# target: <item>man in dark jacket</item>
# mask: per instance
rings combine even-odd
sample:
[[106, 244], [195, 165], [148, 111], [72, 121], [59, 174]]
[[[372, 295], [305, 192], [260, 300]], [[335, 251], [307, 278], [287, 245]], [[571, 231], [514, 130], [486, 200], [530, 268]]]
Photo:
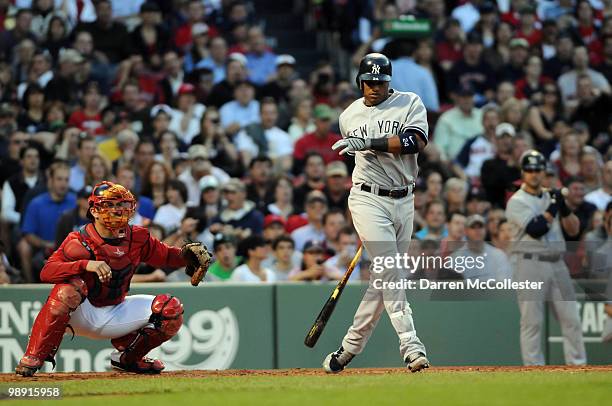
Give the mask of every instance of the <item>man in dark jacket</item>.
[[222, 188], [223, 197], [227, 200], [228, 204], [221, 212], [218, 216], [214, 217], [211, 221], [210, 231], [214, 234], [221, 231], [225, 234], [229, 234], [243, 238], [249, 235], [261, 235], [263, 231], [263, 214], [255, 208], [255, 203], [246, 199], [246, 190], [245, 186], [239, 179], [233, 178], [228, 181]]
[[516, 180], [520, 179], [520, 169], [512, 163], [513, 159], [512, 152], [512, 142], [514, 137], [518, 137], [515, 133], [514, 129], [511, 125], [505, 127], [505, 130], [496, 131], [496, 155], [491, 159], [485, 161], [481, 168], [481, 182], [487, 196], [493, 207], [505, 208], [506, 192]]

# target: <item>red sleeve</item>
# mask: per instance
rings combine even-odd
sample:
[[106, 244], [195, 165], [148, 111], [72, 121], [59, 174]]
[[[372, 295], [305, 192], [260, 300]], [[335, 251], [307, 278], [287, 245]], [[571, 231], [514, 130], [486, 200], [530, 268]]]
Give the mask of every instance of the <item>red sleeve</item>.
[[81, 128], [82, 122], [83, 120], [82, 115], [80, 110], [76, 110], [71, 114], [69, 119], [68, 124], [71, 125], [78, 127], [79, 129], [83, 129]]
[[90, 259], [90, 255], [86, 248], [80, 242], [77, 232], [72, 232], [66, 238], [61, 245], [51, 256], [41, 271], [40, 278], [42, 282], [51, 283], [59, 283], [64, 282], [79, 274], [85, 272], [87, 264]]
[[160, 267], [179, 268], [185, 266], [186, 264], [180, 253], [180, 248], [170, 246], [162, 242], [150, 235], [146, 229], [141, 229], [147, 231], [147, 238], [142, 249], [141, 261], [153, 267]]
[[294, 148], [294, 158], [298, 160], [303, 160], [305, 157], [306, 151], [304, 137], [305, 133], [301, 138], [296, 141]]
[[524, 79], [520, 79], [515, 82], [515, 97], [518, 99], [524, 99], [525, 97], [524, 91], [524, 87], [526, 84], [526, 80]]

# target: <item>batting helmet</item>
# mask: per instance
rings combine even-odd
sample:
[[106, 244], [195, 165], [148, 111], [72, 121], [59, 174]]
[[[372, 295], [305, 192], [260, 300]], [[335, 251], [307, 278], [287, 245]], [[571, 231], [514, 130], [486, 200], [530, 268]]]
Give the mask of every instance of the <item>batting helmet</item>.
[[539, 170], [544, 171], [546, 168], [546, 160], [544, 156], [539, 152], [535, 150], [527, 150], [521, 157], [521, 170]]
[[[98, 220], [115, 235], [120, 238], [125, 234], [125, 230], [131, 217], [134, 215], [136, 207], [136, 201], [132, 193], [122, 185], [107, 181], [103, 181], [94, 187], [88, 200], [90, 212], [94, 212], [100, 215]], [[88, 218], [93, 219], [92, 213], [88, 213]]]
[[361, 81], [382, 81], [387, 82], [391, 81], [392, 71], [391, 61], [384, 55], [379, 53], [371, 53], [365, 56], [364, 56], [360, 63], [359, 70], [356, 79], [357, 86], [361, 89]]

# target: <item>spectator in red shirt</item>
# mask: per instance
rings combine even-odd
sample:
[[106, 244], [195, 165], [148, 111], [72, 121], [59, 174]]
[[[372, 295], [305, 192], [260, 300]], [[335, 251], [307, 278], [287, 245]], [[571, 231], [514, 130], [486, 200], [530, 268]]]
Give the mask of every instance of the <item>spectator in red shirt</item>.
[[543, 85], [551, 82], [551, 79], [543, 75], [542, 74], [542, 61], [540, 57], [536, 55], [532, 55], [527, 60], [527, 64], [525, 70], [525, 76], [517, 81], [516, 81], [515, 86], [516, 92], [515, 96], [519, 99], [529, 99], [530, 102], [535, 103], [541, 103], [543, 99]]
[[444, 70], [449, 71], [453, 64], [463, 58], [463, 39], [461, 26], [458, 20], [454, 19], [449, 19], [446, 24], [444, 29], [442, 41], [438, 42], [436, 46], [436, 53], [438, 57], [438, 60]]
[[527, 0], [515, 0], [510, 2], [510, 10], [506, 12], [501, 15], [501, 20], [507, 23], [516, 28], [520, 25], [520, 14], [519, 10], [527, 4]]
[[575, 36], [580, 38], [583, 43], [587, 48], [589, 52], [590, 63], [596, 65], [602, 62], [603, 48], [601, 38], [598, 31], [597, 24], [594, 17], [594, 11], [588, 0], [581, 0], [576, 3], [576, 17], [577, 25], [574, 29]]
[[537, 17], [535, 7], [529, 5], [521, 8], [519, 13], [520, 15], [519, 24], [516, 37], [525, 39], [531, 47], [538, 46], [542, 39], [542, 31], [536, 26], [537, 22]]
[[[192, 29], [193, 24], [204, 22], [205, 11], [203, 2], [200, 0], [189, 0], [186, 10], [187, 22], [178, 28], [174, 36], [176, 48], [177, 47], [186, 53], [193, 42]], [[209, 29], [208, 34], [210, 38], [214, 37], [218, 33], [216, 29], [208, 24]]]
[[306, 153], [311, 151], [319, 153], [323, 158], [326, 164], [332, 161], [342, 160], [342, 158], [331, 149], [332, 145], [341, 138], [338, 134], [331, 132], [331, 121], [333, 117], [333, 111], [328, 105], [322, 104], [318, 104], [314, 109], [313, 113], [316, 128], [314, 132], [306, 134], [297, 140], [294, 149], [294, 165], [295, 173], [300, 173], [303, 168]]
[[91, 135], [100, 135], [105, 133], [104, 128], [102, 125], [102, 119], [100, 106], [101, 98], [100, 89], [98, 83], [94, 81], [87, 83], [84, 93], [83, 100], [83, 107], [73, 112], [69, 119], [69, 125], [75, 126]]
[[242, 22], [237, 24], [232, 28], [231, 33], [231, 45], [228, 52], [231, 53], [240, 53], [245, 54], [249, 51], [248, 42], [248, 35], [249, 27], [246, 22]]

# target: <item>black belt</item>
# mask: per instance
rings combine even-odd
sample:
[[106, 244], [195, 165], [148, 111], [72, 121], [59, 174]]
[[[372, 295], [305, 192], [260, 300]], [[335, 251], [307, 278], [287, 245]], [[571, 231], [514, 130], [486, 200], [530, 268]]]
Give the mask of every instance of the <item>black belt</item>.
[[[385, 197], [390, 197], [395, 199], [399, 199], [407, 196], [411, 191], [411, 187], [406, 187], [401, 189], [392, 189], [378, 188], [378, 193], [374, 194]], [[372, 190], [372, 187], [366, 184], [362, 184], [360, 188], [363, 191], [371, 193], [374, 193]]]
[[531, 259], [538, 260], [544, 262], [556, 262], [561, 259], [561, 255], [559, 254], [540, 254], [524, 253], [523, 256], [526, 259]]

